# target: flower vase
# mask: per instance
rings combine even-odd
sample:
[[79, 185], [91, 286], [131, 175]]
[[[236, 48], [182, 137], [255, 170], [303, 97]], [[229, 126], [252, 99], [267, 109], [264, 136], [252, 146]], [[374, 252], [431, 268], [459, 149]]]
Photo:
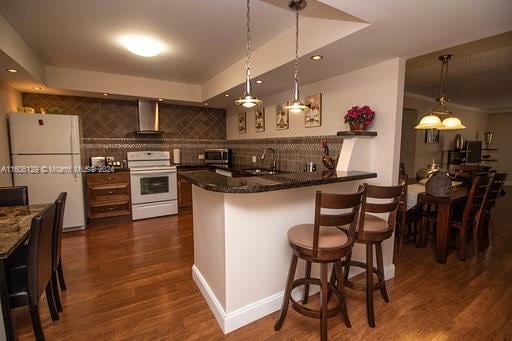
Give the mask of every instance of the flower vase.
[[358, 123], [350, 124], [350, 130], [353, 131], [364, 131], [366, 130], [366, 126], [361, 122]]

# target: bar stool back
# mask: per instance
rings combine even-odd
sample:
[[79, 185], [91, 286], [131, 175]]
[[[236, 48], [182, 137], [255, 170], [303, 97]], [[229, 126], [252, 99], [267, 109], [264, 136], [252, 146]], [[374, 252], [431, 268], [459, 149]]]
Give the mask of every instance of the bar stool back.
[[[328, 194], [317, 191], [315, 203], [315, 218], [313, 224], [304, 224], [293, 226], [288, 232], [288, 240], [293, 252], [279, 320], [275, 323], [275, 330], [279, 330], [283, 325], [290, 302], [293, 309], [305, 316], [320, 319], [321, 340], [327, 340], [327, 319], [341, 313], [347, 327], [351, 326], [347, 311], [343, 288], [344, 284], [341, 259], [350, 254], [354, 242], [361, 201], [366, 190], [366, 186], [361, 186], [357, 192], [349, 194]], [[305, 307], [294, 300], [291, 294], [293, 289], [299, 286], [312, 284], [320, 286], [320, 309], [316, 310]], [[307, 273], [305, 278], [295, 279], [296, 266], [299, 258], [311, 263], [319, 263], [321, 272], [320, 279], [312, 278]], [[328, 264], [333, 264], [335, 275], [338, 280], [338, 286], [328, 282]], [[328, 301], [331, 293], [338, 298], [338, 303], [334, 308], [328, 309]], [[333, 214], [324, 214], [321, 209], [344, 210]], [[346, 226], [346, 231], [340, 230], [338, 226]]]
[[[345, 262], [345, 280], [347, 287], [366, 292], [367, 317], [368, 323], [371, 327], [375, 327], [373, 300], [373, 290], [380, 290], [382, 296], [385, 302], [389, 302], [384, 276], [383, 258], [382, 251], [382, 242], [392, 237], [396, 224], [397, 210], [402, 196], [404, 184], [396, 186], [381, 186], [367, 185], [367, 190], [362, 204], [361, 213], [361, 218], [359, 222], [355, 243], [366, 244], [366, 262], [355, 261], [351, 260], [351, 255], [348, 256]], [[366, 284], [359, 284], [352, 280], [348, 280], [349, 271], [351, 266], [354, 266], [366, 269]], [[373, 265], [373, 248], [375, 246], [376, 251], [377, 269]], [[387, 220], [368, 213], [385, 214], [389, 214]], [[376, 284], [373, 281], [373, 274], [377, 275], [378, 280]]]

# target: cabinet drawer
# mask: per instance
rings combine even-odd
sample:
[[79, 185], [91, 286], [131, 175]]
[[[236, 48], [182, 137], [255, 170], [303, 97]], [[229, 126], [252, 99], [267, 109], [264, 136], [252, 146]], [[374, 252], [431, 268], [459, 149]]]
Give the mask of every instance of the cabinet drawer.
[[87, 179], [89, 185], [109, 184], [112, 183], [129, 183], [129, 172], [118, 172], [116, 173], [100, 173], [88, 174]]
[[97, 188], [99, 189], [93, 188], [95, 187], [90, 188], [90, 195], [93, 199], [94, 198], [102, 196], [119, 195], [125, 194], [129, 195], [129, 191], [128, 184], [120, 184], [119, 186], [108, 188]]
[[121, 205], [112, 205], [96, 207], [91, 207], [91, 212], [93, 216], [97, 214], [102, 213], [120, 211], [127, 211], [129, 214], [130, 209], [130, 205], [128, 204], [125, 204]]

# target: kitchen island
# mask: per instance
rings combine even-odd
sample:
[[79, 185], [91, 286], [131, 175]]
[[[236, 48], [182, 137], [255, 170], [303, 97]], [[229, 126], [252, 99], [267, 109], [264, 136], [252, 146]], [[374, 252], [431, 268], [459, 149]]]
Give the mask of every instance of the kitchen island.
[[[228, 172], [213, 170], [202, 170], [183, 173], [183, 177], [193, 184], [194, 254], [193, 277], [224, 332], [229, 332], [280, 309], [288, 269], [291, 256], [291, 249], [288, 245], [287, 232], [294, 224], [313, 223], [315, 192], [319, 190], [333, 193], [354, 192], [365, 180], [378, 177], [376, 173], [357, 171], [321, 171], [310, 173], [279, 173], [274, 175], [256, 176], [234, 176]], [[356, 248], [353, 259], [364, 258], [363, 249]], [[391, 271], [390, 278], [394, 269], [385, 269]]]

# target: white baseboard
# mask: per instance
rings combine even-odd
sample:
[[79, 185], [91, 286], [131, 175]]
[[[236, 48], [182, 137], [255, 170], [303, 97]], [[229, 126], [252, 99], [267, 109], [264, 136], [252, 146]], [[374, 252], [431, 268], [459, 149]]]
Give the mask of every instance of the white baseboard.
[[[215, 317], [224, 334], [229, 333], [239, 328], [270, 314], [278, 311], [281, 307], [284, 291], [279, 292], [270, 296], [257, 301], [229, 313], [226, 313], [224, 309], [202, 275], [197, 267], [193, 264], [192, 271], [193, 278]], [[384, 275], [386, 280], [394, 277], [395, 272], [395, 268], [394, 264], [389, 264], [384, 267]], [[302, 295], [302, 290], [294, 290], [293, 296], [297, 301]], [[363, 272], [363, 269], [352, 268], [357, 271], [351, 271], [349, 278]], [[318, 286], [312, 286], [309, 295], [313, 295], [319, 292]]]

